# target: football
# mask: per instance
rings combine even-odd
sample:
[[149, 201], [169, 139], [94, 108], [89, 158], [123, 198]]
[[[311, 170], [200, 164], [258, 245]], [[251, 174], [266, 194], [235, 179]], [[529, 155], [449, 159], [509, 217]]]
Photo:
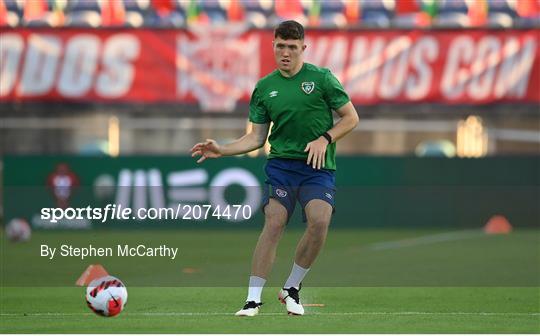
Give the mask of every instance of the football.
[[11, 241], [16, 242], [24, 242], [30, 240], [31, 236], [31, 227], [25, 219], [17, 218], [13, 218], [7, 225], [5, 229], [7, 238]]
[[86, 295], [86, 301], [89, 308], [97, 314], [101, 316], [110, 317], [118, 315], [126, 305], [128, 296], [126, 287], [125, 286], [120, 279], [112, 276], [105, 276], [91, 281], [87, 288]]

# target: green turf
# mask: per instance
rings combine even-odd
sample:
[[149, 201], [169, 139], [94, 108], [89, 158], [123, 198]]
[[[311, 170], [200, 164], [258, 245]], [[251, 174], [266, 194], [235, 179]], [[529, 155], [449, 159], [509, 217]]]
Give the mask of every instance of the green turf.
[[82, 288], [3, 288], [1, 333], [236, 333], [536, 333], [540, 332], [540, 317], [537, 288], [306, 288], [303, 293], [305, 303], [324, 303], [325, 307], [307, 308], [307, 315], [300, 317], [289, 317], [275, 297], [276, 288], [267, 288], [263, 298], [266, 303], [263, 307], [261, 315], [253, 318], [239, 318], [231, 315], [240, 306], [245, 290], [241, 288], [140, 288], [129, 288], [129, 301], [124, 312], [113, 318], [105, 318], [92, 314], [85, 305]]
[[[31, 242], [18, 244], [2, 241], [0, 260], [3, 271], [0, 278], [4, 286], [70, 286], [89, 264], [98, 263], [103, 264], [109, 272], [119, 277], [129, 286], [188, 287], [244, 287], [249, 270], [251, 255], [259, 233], [254, 230], [156, 230], [118, 231], [96, 230], [91, 231], [47, 231], [35, 232]], [[374, 248], [378, 243], [400, 241], [404, 239], [439, 237], [447, 231], [435, 230], [334, 230], [330, 232], [326, 245], [310, 274], [309, 283], [310, 287], [367, 287], [376, 286], [407, 287], [460, 286], [471, 287], [486, 286], [507, 287], [540, 286], [540, 230], [522, 230], [506, 235], [485, 235], [480, 231], [465, 231], [466, 236], [458, 239], [379, 250]], [[156, 246], [165, 244], [179, 249], [179, 256], [174, 260], [164, 257], [90, 257], [83, 260], [78, 257], [56, 257], [52, 260], [40, 256], [40, 248], [42, 244], [58, 247], [64, 243], [79, 247], [89, 246], [109, 247], [121, 244]], [[268, 286], [280, 286], [290, 270], [296, 244], [303, 232], [296, 230], [288, 230], [279, 245], [277, 259]], [[186, 269], [193, 269], [191, 273], [182, 272]]]
[[[444, 230], [382, 230], [331, 230], [325, 249], [305, 281], [302, 297], [305, 303], [323, 303], [325, 307], [308, 307], [306, 317], [288, 317], [276, 298], [277, 288], [265, 288], [262, 314], [254, 318], [236, 318], [231, 314], [241, 307], [244, 298], [251, 253], [258, 235], [256, 231], [227, 230], [113, 231], [35, 231], [30, 243], [16, 244], [1, 240], [0, 333], [7, 333], [281, 333], [540, 333], [540, 232], [536, 230], [517, 230], [509, 235], [493, 236], [483, 235], [480, 231], [456, 235], [456, 239], [437, 241], [440, 237], [447, 237]], [[95, 316], [85, 305], [83, 288], [73, 287], [73, 283], [88, 264], [97, 262], [105, 265], [109, 272], [121, 278], [128, 286], [129, 302], [125, 311], [115, 319]], [[97, 246], [144, 243], [150, 245], [168, 244], [180, 248], [178, 259], [129, 257], [88, 258], [64, 257], [51, 260], [39, 256], [41, 244], [59, 245], [65, 243], [80, 246], [91, 243]], [[280, 244], [274, 269], [269, 279], [269, 286], [280, 286], [290, 270], [295, 245], [302, 232], [289, 229]], [[376, 249], [381, 243], [406, 240], [404, 245], [385, 249]]]

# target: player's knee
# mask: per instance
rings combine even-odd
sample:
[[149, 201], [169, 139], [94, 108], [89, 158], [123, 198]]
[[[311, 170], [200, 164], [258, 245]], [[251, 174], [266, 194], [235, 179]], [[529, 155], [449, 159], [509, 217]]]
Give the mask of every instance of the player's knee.
[[286, 217], [283, 216], [283, 214], [277, 213], [271, 213], [271, 212], [266, 214], [265, 219], [265, 225], [267, 229], [274, 231], [281, 231], [284, 229], [286, 221]]
[[273, 200], [270, 200], [269, 204], [265, 208], [265, 225], [267, 229], [281, 231], [285, 227], [287, 220], [287, 211], [284, 206], [280, 204]]
[[278, 215], [267, 215], [265, 221], [265, 226], [266, 230], [276, 234], [280, 234], [283, 230], [285, 226], [286, 220], [280, 216]]
[[283, 231], [285, 226], [283, 223], [276, 221], [267, 221], [265, 224], [265, 228], [268, 233], [276, 237], [279, 237]]
[[330, 223], [330, 220], [321, 216], [317, 217], [316, 215], [315, 217], [309, 218], [308, 221], [308, 228], [311, 232], [316, 233], [322, 233], [326, 232]]

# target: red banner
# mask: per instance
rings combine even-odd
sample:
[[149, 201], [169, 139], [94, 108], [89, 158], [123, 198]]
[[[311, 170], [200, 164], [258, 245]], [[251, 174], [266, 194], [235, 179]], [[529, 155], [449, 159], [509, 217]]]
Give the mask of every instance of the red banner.
[[[274, 69], [272, 49], [272, 31], [246, 31], [238, 25], [219, 29], [186, 31], [166, 30], [23, 29], [5, 30], [0, 34], [0, 102], [29, 101], [41, 101], [179, 103], [198, 103], [204, 111], [232, 111], [237, 102], [247, 102], [257, 80]], [[309, 31], [306, 40], [306, 61], [330, 69], [340, 79], [355, 104], [402, 103], [482, 104], [495, 102], [540, 103], [540, 32], [536, 30], [481, 30], [425, 31], [378, 30], [374, 31]]]

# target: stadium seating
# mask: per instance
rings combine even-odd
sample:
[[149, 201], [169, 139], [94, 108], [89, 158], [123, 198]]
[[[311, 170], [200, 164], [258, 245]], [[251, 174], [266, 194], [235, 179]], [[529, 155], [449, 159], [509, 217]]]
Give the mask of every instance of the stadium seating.
[[516, 3], [508, 0], [487, 0], [489, 14], [496, 13], [503, 13], [513, 18], [517, 17], [518, 15], [516, 11], [515, 4]]
[[54, 9], [59, 1], [35, 0], [30, 2], [21, 0], [5, 0], [0, 3], [0, 21], [2, 25], [13, 26], [23, 25], [30, 26], [56, 26], [62, 23], [58, 21], [57, 13]]
[[540, 27], [540, 0], [522, 0], [518, 2], [517, 1], [515, 9], [518, 15], [515, 21], [517, 26], [529, 28], [536, 27], [536, 28]]
[[150, 0], [123, 0], [123, 4], [125, 9], [125, 25], [133, 27], [139, 27], [144, 25], [144, 18], [148, 13], [150, 9]]
[[232, 22], [242, 22], [251, 27], [262, 28], [275, 26], [280, 21], [293, 19], [312, 27], [332, 28], [359, 27], [385, 28], [390, 27], [411, 28], [432, 26], [437, 27], [463, 28], [470, 27], [540, 27], [540, 0], [345, 0], [68, 0], [0, 0], [0, 26], [65, 26], [88, 27], [115, 26], [140, 27], [144, 26], [178, 28], [202, 24], [218, 26]]
[[268, 25], [268, 18], [273, 14], [274, 10], [274, 4], [272, 1], [260, 0], [240, 0], [240, 3], [243, 8], [244, 12], [245, 21], [249, 26], [260, 28], [264, 27]]
[[66, 9], [66, 25], [69, 26], [96, 27], [102, 26], [101, 8], [98, 0], [71, 0]]
[[511, 2], [507, 0], [488, 0], [488, 11], [487, 24], [492, 27], [510, 27], [514, 24], [514, 19], [518, 16], [516, 11]]
[[10, 26], [14, 27], [19, 25], [21, 20], [23, 11], [23, 7], [22, 2], [15, 0], [0, 0], [0, 25], [5, 26]]
[[320, 7], [320, 16], [319, 25], [325, 27], [343, 27], [347, 25], [347, 19], [345, 14], [346, 8], [345, 1], [341, 0], [321, 0]]
[[456, 28], [462, 27], [466, 27], [470, 25], [469, 14], [469, 8], [466, 0], [441, 0], [438, 2], [437, 15], [434, 20], [434, 25], [441, 27]]
[[206, 14], [208, 18], [210, 23], [214, 25], [220, 25], [224, 24], [228, 22], [227, 8], [223, 5], [221, 1], [217, 0], [197, 0], [197, 4], [200, 10]]
[[295, 20], [302, 24], [307, 24], [308, 20], [307, 13], [310, 9], [300, 0], [274, 0], [274, 15], [270, 23], [273, 26], [282, 21], [289, 20]]
[[391, 21], [394, 15], [395, 4], [394, 0], [389, 1], [387, 0], [361, 0], [361, 24], [365, 26], [372, 27], [388, 27], [391, 25]]
[[148, 26], [169, 27], [167, 28], [176, 27], [182, 27], [186, 25], [187, 19], [188, 6], [185, 1], [177, 0], [150, 0], [150, 6], [144, 18], [144, 25]]
[[421, 5], [420, 1], [413, 0], [415, 1], [397, 1], [396, 6], [395, 15], [392, 24], [397, 27], [404, 28], [411, 28], [420, 25], [420, 21], [419, 16], [423, 14], [421, 10]]

